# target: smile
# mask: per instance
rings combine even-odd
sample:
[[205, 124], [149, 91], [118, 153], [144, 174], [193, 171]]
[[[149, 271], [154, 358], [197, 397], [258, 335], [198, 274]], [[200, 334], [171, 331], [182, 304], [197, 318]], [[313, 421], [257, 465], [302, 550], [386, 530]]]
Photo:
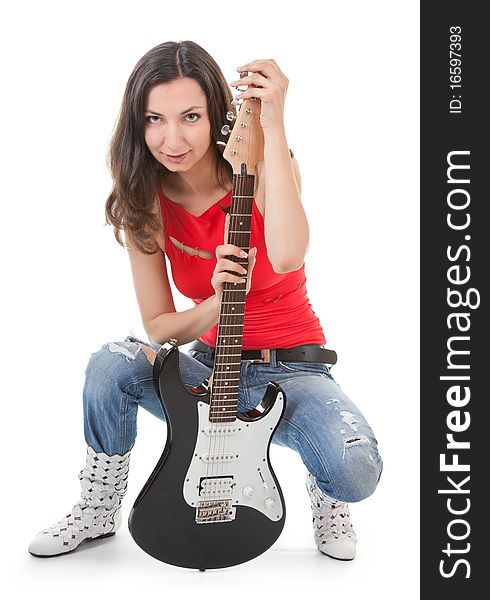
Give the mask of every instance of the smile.
[[166, 158], [172, 162], [177, 163], [181, 162], [186, 158], [190, 151], [180, 155], [171, 155], [165, 154]]

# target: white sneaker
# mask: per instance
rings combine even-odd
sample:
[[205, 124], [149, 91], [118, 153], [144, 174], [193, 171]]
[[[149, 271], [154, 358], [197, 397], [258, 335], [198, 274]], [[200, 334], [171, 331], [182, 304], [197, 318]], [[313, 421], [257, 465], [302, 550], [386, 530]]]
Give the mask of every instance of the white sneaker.
[[348, 504], [329, 497], [320, 490], [313, 475], [308, 474], [306, 483], [308, 492], [310, 496], [313, 518], [314, 536], [317, 548], [323, 553], [335, 559], [348, 561], [354, 559], [356, 555], [356, 536], [350, 518]]
[[81, 498], [73, 507], [71, 513], [55, 524], [37, 534], [29, 546], [29, 552], [33, 555], [39, 557], [49, 557], [72, 552], [84, 541], [112, 536], [121, 527], [121, 501], [127, 491], [130, 451], [123, 456], [117, 455], [109, 456], [103, 453], [96, 453], [91, 447], [87, 447], [86, 467], [79, 473], [82, 490]]

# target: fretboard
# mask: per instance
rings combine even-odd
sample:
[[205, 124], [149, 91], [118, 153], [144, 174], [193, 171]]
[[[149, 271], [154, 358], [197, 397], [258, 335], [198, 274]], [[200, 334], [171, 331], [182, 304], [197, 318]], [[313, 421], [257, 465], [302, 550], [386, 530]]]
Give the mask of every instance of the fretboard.
[[[209, 417], [211, 422], [231, 422], [236, 419], [241, 362], [241, 357], [246, 291], [246, 280], [241, 283], [225, 282], [223, 286], [218, 327], [212, 389], [210, 401]], [[228, 243], [240, 247], [248, 253], [250, 246], [250, 239], [254, 185], [255, 175], [235, 175], [233, 179], [233, 186], [228, 237]], [[235, 256], [226, 257], [248, 269], [248, 258], [239, 258]]]

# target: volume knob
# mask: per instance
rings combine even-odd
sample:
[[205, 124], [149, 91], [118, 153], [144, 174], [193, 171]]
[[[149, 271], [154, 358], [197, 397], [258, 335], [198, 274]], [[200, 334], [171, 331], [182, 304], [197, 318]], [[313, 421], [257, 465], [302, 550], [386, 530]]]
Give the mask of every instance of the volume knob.
[[275, 506], [275, 501], [271, 496], [264, 501], [264, 506], [267, 508], [271, 508]]
[[254, 491], [254, 489], [251, 485], [247, 485], [243, 490], [242, 492], [243, 496], [247, 497], [251, 497]]

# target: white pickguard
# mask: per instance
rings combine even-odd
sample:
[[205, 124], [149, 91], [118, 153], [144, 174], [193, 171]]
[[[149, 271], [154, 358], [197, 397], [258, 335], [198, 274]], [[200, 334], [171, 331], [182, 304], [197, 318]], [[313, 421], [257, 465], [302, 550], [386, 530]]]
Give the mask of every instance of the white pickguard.
[[199, 427], [194, 454], [184, 481], [183, 493], [186, 503], [195, 508], [206, 503], [218, 505], [221, 500], [230, 506], [228, 521], [235, 517], [236, 507], [247, 506], [255, 509], [274, 521], [280, 520], [283, 515], [282, 501], [268, 466], [267, 451], [270, 439], [282, 413], [285, 396], [280, 392], [276, 396], [275, 404], [267, 414], [258, 420], [249, 422], [238, 419], [231, 423], [210, 423], [209, 418], [209, 404], [198, 402], [198, 415]]

